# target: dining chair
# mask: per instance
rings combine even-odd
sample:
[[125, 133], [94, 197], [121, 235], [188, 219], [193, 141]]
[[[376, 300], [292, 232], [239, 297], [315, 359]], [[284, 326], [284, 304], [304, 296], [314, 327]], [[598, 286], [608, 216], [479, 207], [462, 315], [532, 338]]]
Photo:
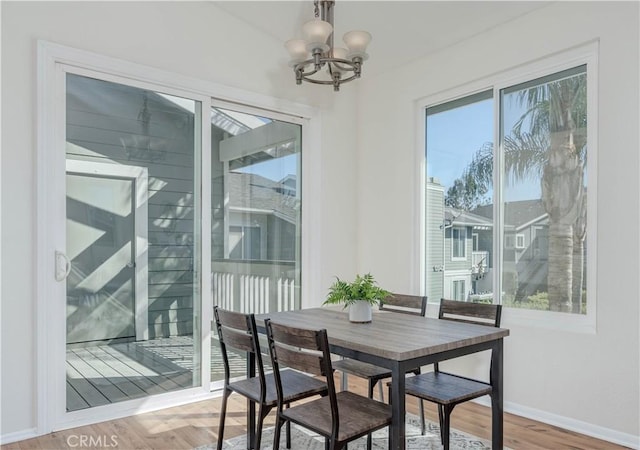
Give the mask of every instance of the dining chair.
[[[272, 364], [275, 376], [278, 401], [273, 450], [278, 450], [282, 425], [286, 421], [294, 423], [318, 433], [325, 438], [325, 450], [339, 450], [345, 448], [348, 442], [385, 427], [390, 427], [393, 418], [390, 405], [347, 391], [336, 392], [334, 381], [332, 363], [326, 330], [313, 330], [293, 327], [272, 322], [268, 318], [265, 322]], [[325, 378], [328, 391], [328, 396], [294, 405], [287, 409], [283, 409], [286, 399], [284, 391], [285, 381], [281, 374], [283, 365]]]
[[[434, 371], [407, 378], [405, 385], [405, 393], [437, 404], [440, 424], [441, 441], [445, 450], [449, 449], [450, 421], [450, 416], [455, 406], [466, 401], [486, 395], [493, 395], [493, 389], [490, 383], [440, 371], [438, 363], [434, 363]], [[441, 299], [438, 319], [496, 327], [500, 327], [502, 305], [485, 304]]]
[[[244, 314], [225, 310], [215, 306], [214, 310], [215, 322], [218, 334], [224, 367], [224, 386], [217, 444], [217, 449], [222, 450], [227, 404], [228, 397], [234, 392], [240, 394], [259, 406], [255, 448], [259, 450], [264, 419], [278, 403], [274, 373], [266, 374], [264, 369], [254, 314]], [[278, 378], [284, 387], [281, 393], [283, 403], [288, 404], [295, 401], [318, 395], [327, 396], [327, 385], [321, 381], [297, 371], [288, 370], [278, 374]], [[258, 375], [237, 381], [230, 381], [230, 369], [228, 352], [231, 348], [255, 356]], [[288, 427], [287, 436], [287, 448], [290, 448], [290, 433]]]
[[[383, 389], [381, 381], [386, 378], [390, 378], [392, 374], [389, 369], [356, 360], [346, 358], [341, 360], [334, 361], [333, 368], [342, 372], [343, 386], [343, 390], [347, 389], [345, 373], [362, 378], [367, 379], [368, 383], [368, 394], [369, 398], [373, 398], [373, 392], [376, 384], [378, 383], [380, 399], [384, 401]], [[394, 293], [384, 299], [378, 310], [404, 314], [417, 315], [424, 317], [426, 313], [427, 300], [427, 296], [419, 296], [399, 294]], [[421, 428], [423, 435], [425, 431], [425, 424], [423, 402], [419, 399], [419, 406], [421, 421]], [[406, 372], [412, 373], [416, 375], [420, 374], [420, 368]], [[371, 436], [368, 436], [367, 449], [371, 450]]]

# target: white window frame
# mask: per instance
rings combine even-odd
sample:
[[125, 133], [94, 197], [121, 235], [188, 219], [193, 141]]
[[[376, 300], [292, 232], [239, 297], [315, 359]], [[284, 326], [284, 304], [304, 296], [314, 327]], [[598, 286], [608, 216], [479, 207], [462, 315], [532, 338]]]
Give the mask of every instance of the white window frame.
[[[467, 227], [463, 226], [451, 226], [451, 261], [467, 261]], [[454, 251], [456, 248], [456, 244], [460, 242], [462, 240], [462, 256], [455, 256]], [[454, 232], [458, 230], [458, 237], [454, 239]]]
[[[593, 41], [552, 55], [455, 88], [417, 99], [415, 103], [415, 110], [417, 127], [416, 170], [420, 185], [415, 188], [419, 190], [417, 209], [422, 212], [420, 219], [419, 234], [415, 241], [420, 243], [419, 277], [423, 290], [426, 285], [426, 272], [425, 241], [426, 231], [424, 186], [426, 181], [425, 149], [426, 145], [426, 125], [425, 114], [427, 108], [492, 89], [494, 101], [494, 146], [498, 146], [500, 142], [500, 121], [499, 96], [502, 89], [586, 64], [588, 117], [587, 131], [589, 167], [587, 173], [587, 240], [589, 248], [586, 273], [587, 279], [587, 314], [579, 314], [509, 308], [503, 309], [503, 323], [591, 334], [597, 333], [597, 276], [596, 272], [597, 252], [597, 198], [598, 91], [598, 56], [599, 42]], [[501, 189], [494, 189], [494, 220], [497, 230], [494, 234], [492, 261], [503, 261], [504, 226], [501, 224], [503, 215], [502, 194]], [[502, 286], [502, 270], [493, 270], [493, 286]], [[501, 152], [495, 152], [494, 167], [501, 169], [504, 163], [501, 157]], [[495, 170], [493, 184], [499, 186], [501, 170]], [[494, 303], [500, 303], [502, 299], [496, 298], [499, 289], [494, 289]]]
[[[320, 114], [316, 108], [162, 70], [45, 41], [38, 41], [37, 94], [38, 127], [37, 148], [37, 216], [41, 219], [54, 216], [56, 208], [64, 210], [64, 192], [51, 188], [55, 178], [52, 168], [64, 173], [65, 162], [64, 147], [65, 113], [65, 71], [137, 87], [154, 89], [161, 92], [197, 100], [202, 106], [200, 129], [202, 145], [196, 183], [203, 187], [203, 180], [210, 180], [210, 128], [208, 120], [213, 98], [232, 103], [238, 108], [287, 117], [303, 125], [302, 142], [302, 197], [317, 199], [302, 210], [301, 289], [302, 307], [308, 307], [321, 285], [315, 262], [322, 260], [320, 207], [322, 195], [320, 185], [320, 141], [321, 131]], [[61, 296], [62, 283], [55, 281], [52, 265], [56, 249], [60, 247], [51, 228], [65, 226], [37, 220], [36, 289], [36, 377], [36, 434], [41, 435], [57, 430], [100, 422], [219, 396], [221, 392], [212, 392], [210, 378], [210, 345], [202, 345], [200, 386], [68, 413], [65, 409], [65, 335], [47, 324], [54, 322], [65, 324], [64, 311], [56, 300]], [[200, 274], [211, 274], [211, 248], [210, 233], [201, 234], [201, 272], [196, 278], [201, 294], [201, 313], [198, 322], [201, 342], [210, 342], [212, 313], [211, 277]], [[201, 211], [209, 211], [211, 203], [210, 189], [201, 188]], [[201, 214], [197, 227], [201, 230], [211, 230], [210, 214]]]
[[519, 233], [515, 235], [515, 248], [520, 250], [525, 248], [525, 235], [521, 233]]

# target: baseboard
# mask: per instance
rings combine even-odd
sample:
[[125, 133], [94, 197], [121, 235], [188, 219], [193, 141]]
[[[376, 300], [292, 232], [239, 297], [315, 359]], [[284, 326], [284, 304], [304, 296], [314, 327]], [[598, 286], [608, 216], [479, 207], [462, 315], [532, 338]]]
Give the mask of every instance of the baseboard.
[[[505, 412], [575, 432], [588, 436], [638, 450], [640, 449], [640, 437], [608, 428], [540, 410], [510, 402], [504, 402], [504, 410]], [[481, 398], [474, 402], [490, 407], [490, 403], [489, 399]]]
[[8, 433], [0, 435], [0, 445], [3, 445], [32, 438], [37, 437], [37, 431], [35, 427], [28, 429], [16, 432]]

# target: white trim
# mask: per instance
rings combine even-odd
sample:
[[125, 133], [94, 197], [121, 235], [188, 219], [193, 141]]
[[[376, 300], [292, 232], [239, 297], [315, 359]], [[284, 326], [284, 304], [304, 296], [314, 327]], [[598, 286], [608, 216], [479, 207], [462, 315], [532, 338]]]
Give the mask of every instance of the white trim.
[[[204, 389], [211, 389], [211, 349], [213, 310], [213, 295], [211, 261], [211, 206], [212, 202], [211, 193], [211, 127], [210, 123], [211, 97], [201, 100], [201, 118], [199, 122], [201, 130], [200, 171], [196, 171], [200, 178], [196, 184], [200, 190], [199, 200], [201, 208], [194, 209], [194, 218], [200, 216], [200, 228], [203, 232], [199, 233], [200, 239], [200, 248], [199, 252], [203, 257], [197, 259], [199, 270], [197, 277], [200, 288], [200, 313], [201, 320], [194, 323], [200, 323], [200, 334], [201, 338], [198, 347], [200, 351], [201, 379], [201, 384]], [[197, 330], [194, 330], [194, 336], [197, 336]]]
[[135, 241], [133, 250], [135, 254], [135, 295], [134, 300], [135, 310], [134, 315], [136, 340], [148, 340], [148, 226], [148, 171], [146, 167], [101, 163], [92, 161], [74, 160], [66, 160], [66, 172], [87, 175], [91, 174], [130, 179], [134, 181], [133, 189], [135, 201], [134, 223]]
[[[427, 295], [427, 252], [426, 247], [427, 243], [426, 234], [427, 230], [426, 211], [427, 192], [426, 149], [426, 107], [421, 101], [417, 100], [414, 103], [415, 130], [417, 130], [416, 143], [416, 147], [417, 151], [414, 152], [414, 175], [416, 183], [412, 192], [419, 192], [415, 196], [413, 212], [419, 216], [414, 219], [413, 241], [418, 243], [417, 249], [412, 245], [413, 256], [410, 268], [411, 278], [420, 284], [410, 286], [413, 292], [417, 292], [424, 296]], [[433, 187], [443, 192], [445, 187]], [[418, 276], [414, 276], [415, 270], [419, 271]], [[432, 301], [436, 299], [427, 299]]]
[[0, 445], [4, 445], [24, 440], [33, 438], [38, 436], [37, 431], [36, 433], [36, 428], [30, 428], [16, 432], [8, 433], [0, 435]]
[[[504, 402], [504, 411], [507, 413], [555, 426], [560, 428], [634, 449], [640, 449], [640, 437], [637, 436], [568, 417], [525, 406], [512, 402]], [[484, 397], [472, 400], [474, 402], [490, 408], [491, 404], [489, 398]]]
[[[303, 121], [302, 146], [302, 179], [297, 181], [301, 184], [302, 192], [301, 196], [303, 203], [301, 218], [301, 230], [302, 234], [301, 245], [301, 308], [307, 308], [321, 305], [321, 298], [318, 293], [322, 292], [321, 285], [321, 272], [314, 262], [323, 261], [321, 206], [324, 198], [320, 174], [322, 173], [322, 160], [320, 151], [322, 147], [321, 114], [317, 112]], [[313, 199], [312, 203], [309, 199]]]
[[64, 160], [51, 149], [60, 148], [61, 135], [65, 128], [64, 119], [59, 112], [58, 107], [65, 104], [64, 87], [64, 75], [60, 66], [56, 64], [55, 55], [39, 44], [38, 48], [37, 87], [37, 111], [38, 115], [36, 173], [36, 252], [36, 322], [35, 326], [36, 342], [36, 427], [38, 436], [51, 431], [57, 415], [56, 406], [62, 401], [57, 387], [58, 379], [56, 375], [62, 369], [56, 365], [56, 359], [64, 359], [64, 353], [57, 353], [49, 347], [56, 339], [56, 333], [48, 327], [48, 323], [64, 320], [59, 311], [55, 314], [57, 308], [53, 300], [58, 296], [64, 296], [64, 286], [60, 283], [54, 283], [53, 271], [48, 263], [57, 250], [49, 231], [50, 227], [60, 227], [64, 225], [49, 222], [47, 218], [52, 217], [56, 209], [61, 210], [65, 208], [64, 193], [57, 184], [53, 184], [55, 168], [59, 172], [64, 171]]

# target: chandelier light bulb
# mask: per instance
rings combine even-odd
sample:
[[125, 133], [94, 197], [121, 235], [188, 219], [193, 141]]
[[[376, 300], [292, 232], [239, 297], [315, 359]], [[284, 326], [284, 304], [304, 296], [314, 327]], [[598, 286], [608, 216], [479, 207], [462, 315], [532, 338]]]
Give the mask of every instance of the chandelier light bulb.
[[305, 41], [301, 39], [291, 39], [285, 42], [285, 47], [288, 51], [290, 55], [290, 65], [293, 66], [308, 59], [309, 57], [309, 53], [307, 50]]
[[356, 30], [345, 33], [343, 40], [347, 46], [349, 50], [349, 57], [361, 57], [363, 60], [367, 58], [366, 49], [370, 42], [372, 38], [371, 34], [365, 31]]
[[[338, 59], [348, 60], [348, 52], [347, 48], [337, 47], [332, 48], [333, 58]], [[342, 73], [346, 72], [351, 68], [340, 63], [336, 62], [332, 64], [332, 70]]]
[[310, 52], [316, 49], [321, 49], [322, 51], [326, 51], [330, 48], [327, 44], [327, 40], [333, 31], [333, 26], [328, 22], [317, 18], [307, 22], [303, 26], [303, 31], [307, 44], [307, 48]]

